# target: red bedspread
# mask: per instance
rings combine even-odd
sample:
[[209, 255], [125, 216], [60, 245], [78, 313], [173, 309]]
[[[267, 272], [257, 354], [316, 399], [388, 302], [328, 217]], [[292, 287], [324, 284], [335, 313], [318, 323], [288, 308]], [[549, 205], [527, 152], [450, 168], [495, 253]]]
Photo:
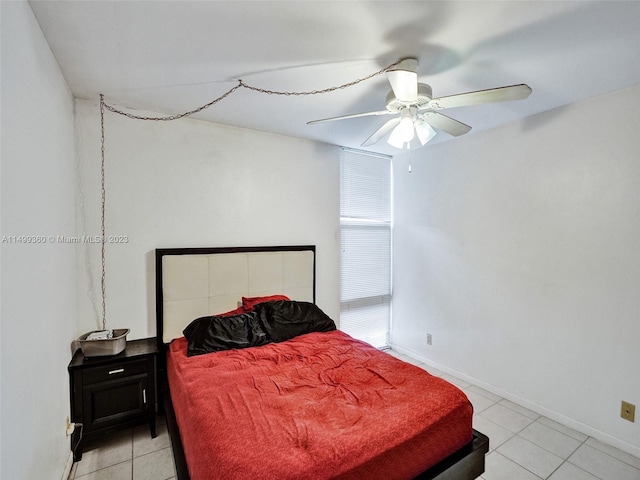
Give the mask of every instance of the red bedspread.
[[168, 354], [168, 373], [173, 403], [192, 480], [275, 479], [410, 479], [468, 443], [472, 437], [472, 408], [467, 398], [457, 387], [414, 366], [401, 361], [339, 331], [302, 335], [286, 342], [188, 357], [184, 338], [173, 341]]

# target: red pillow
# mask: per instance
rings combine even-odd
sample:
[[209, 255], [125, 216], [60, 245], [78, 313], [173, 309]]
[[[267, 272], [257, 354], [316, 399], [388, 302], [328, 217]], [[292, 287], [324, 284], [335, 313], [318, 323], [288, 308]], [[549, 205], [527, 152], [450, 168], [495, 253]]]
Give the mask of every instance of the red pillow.
[[242, 307], [246, 313], [247, 312], [252, 311], [255, 305], [265, 302], [279, 300], [283, 300], [290, 301], [290, 298], [284, 295], [269, 295], [271, 296], [251, 297], [242, 297]]

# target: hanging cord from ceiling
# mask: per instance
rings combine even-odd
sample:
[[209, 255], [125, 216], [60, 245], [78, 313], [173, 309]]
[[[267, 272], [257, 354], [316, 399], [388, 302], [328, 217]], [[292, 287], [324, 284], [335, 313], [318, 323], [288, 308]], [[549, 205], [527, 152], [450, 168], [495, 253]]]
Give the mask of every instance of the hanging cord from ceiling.
[[154, 117], [137, 115], [119, 110], [103, 102], [103, 95], [101, 95], [101, 104], [108, 110], [114, 113], [122, 115], [132, 119], [156, 121], [172, 121], [198, 113], [215, 104], [227, 97], [237, 90], [242, 88], [270, 95], [289, 96], [305, 96], [323, 94], [354, 86], [360, 83], [382, 74], [388, 71], [403, 61], [399, 60], [378, 71], [366, 76], [344, 84], [319, 90], [303, 91], [281, 91], [264, 89], [247, 84], [242, 79], [238, 79], [238, 84], [220, 96], [208, 103], [193, 110], [178, 114], [159, 117]]
[[106, 296], [105, 273], [106, 268], [105, 257], [106, 231], [105, 226], [105, 210], [106, 200], [105, 177], [105, 140], [104, 117], [104, 112], [105, 106], [104, 99], [104, 95], [100, 94], [100, 111], [101, 133], [101, 270], [101, 284], [102, 306], [102, 329], [106, 331]]
[[158, 121], [170, 121], [175, 120], [195, 114], [217, 103], [225, 98], [235, 91], [243, 86], [240, 79], [238, 84], [219, 97], [204, 105], [193, 110], [186, 112], [169, 116], [157, 117], [141, 116], [118, 110], [118, 109], [103, 102], [103, 96], [101, 93], [101, 104], [108, 110], [114, 113], [122, 115], [132, 119]]
[[242, 79], [238, 79], [238, 84], [208, 103], [197, 108], [183, 113], [159, 117], [137, 115], [119, 110], [104, 101], [104, 95], [100, 94], [101, 153], [101, 272], [102, 320], [102, 329], [106, 331], [106, 239], [105, 216], [106, 198], [105, 175], [105, 126], [104, 119], [105, 109], [117, 114], [122, 115], [131, 119], [151, 121], [172, 121], [196, 114], [214, 105], [230, 95], [237, 90], [242, 88], [270, 95], [289, 96], [304, 96], [328, 93], [353, 86], [382, 74], [401, 63], [401, 59], [378, 71], [366, 76], [344, 84], [320, 90], [302, 91], [280, 91], [264, 89], [246, 84]]
[[279, 91], [269, 90], [257, 87], [254, 87], [247, 84], [241, 79], [239, 81], [241, 86], [250, 90], [271, 95], [294, 96], [303, 96], [328, 93], [353, 86], [382, 74], [401, 63], [404, 60], [399, 60], [384, 68], [365, 77], [337, 86], [326, 88], [327, 89], [297, 92], [285, 91]]

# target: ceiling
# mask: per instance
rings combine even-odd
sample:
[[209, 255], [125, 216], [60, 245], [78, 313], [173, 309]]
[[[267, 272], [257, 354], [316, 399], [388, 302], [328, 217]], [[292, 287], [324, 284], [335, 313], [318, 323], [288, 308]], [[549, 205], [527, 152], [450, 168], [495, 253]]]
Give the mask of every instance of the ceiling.
[[[534, 91], [527, 100], [450, 109], [444, 113], [474, 127], [468, 135], [640, 82], [640, 55], [639, 1], [193, 1], [46, 1], [30, 0], [30, 4], [75, 97], [98, 100], [100, 92], [115, 107], [174, 114], [192, 110], [215, 99], [238, 84], [238, 78], [253, 86], [276, 91], [312, 91], [341, 85], [372, 74], [405, 57], [417, 57], [419, 81], [430, 84], [435, 97], [526, 82]], [[276, 96], [241, 88], [194, 118], [356, 148], [387, 119], [373, 116], [307, 126], [309, 120], [382, 109], [389, 86], [384, 73], [350, 87], [323, 94], [303, 96]], [[399, 153], [382, 140], [367, 150], [390, 154]], [[434, 142], [452, 139], [446, 133], [439, 133]]]

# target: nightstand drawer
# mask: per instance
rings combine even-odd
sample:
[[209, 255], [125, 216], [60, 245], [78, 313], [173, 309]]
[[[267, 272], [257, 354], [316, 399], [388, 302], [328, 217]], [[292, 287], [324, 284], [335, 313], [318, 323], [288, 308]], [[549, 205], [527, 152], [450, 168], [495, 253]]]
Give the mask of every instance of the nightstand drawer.
[[84, 369], [82, 373], [83, 377], [83, 381], [85, 385], [99, 383], [111, 380], [116, 380], [123, 377], [140, 374], [146, 374], [148, 371], [148, 363], [146, 358], [141, 360], [124, 362], [104, 366], [90, 367]]
[[129, 375], [105, 382], [85, 386], [83, 391], [84, 419], [83, 423], [86, 432], [118, 424], [129, 419], [139, 417], [149, 410], [148, 376], [144, 374], [137, 375]]

